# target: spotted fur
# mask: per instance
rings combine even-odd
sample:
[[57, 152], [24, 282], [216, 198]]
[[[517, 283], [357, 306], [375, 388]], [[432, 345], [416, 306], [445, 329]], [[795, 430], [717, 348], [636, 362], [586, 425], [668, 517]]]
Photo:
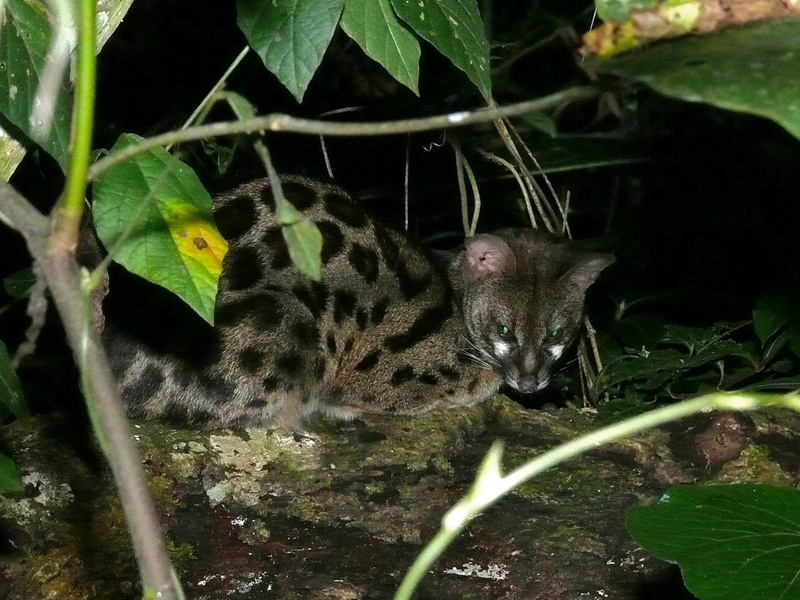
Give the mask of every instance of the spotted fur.
[[273, 216], [274, 202], [268, 180], [252, 181], [214, 200], [215, 221], [231, 247], [224, 262], [213, 329], [196, 324], [191, 337], [158, 349], [135, 343], [133, 339], [109, 333], [113, 362], [131, 416], [167, 419], [186, 425], [253, 426], [275, 423], [292, 424], [315, 412], [348, 419], [363, 412], [413, 414], [436, 409], [472, 405], [490, 398], [504, 382], [525, 393], [547, 386], [551, 365], [574, 338], [582, 318], [585, 290], [613, 259], [610, 255], [577, 253], [569, 242], [531, 230], [507, 230], [468, 239], [463, 250], [434, 256], [408, 237], [369, 218], [340, 187], [300, 177], [283, 177], [283, 193], [318, 226], [323, 235], [321, 280], [315, 283], [301, 275], [291, 261], [280, 229]]

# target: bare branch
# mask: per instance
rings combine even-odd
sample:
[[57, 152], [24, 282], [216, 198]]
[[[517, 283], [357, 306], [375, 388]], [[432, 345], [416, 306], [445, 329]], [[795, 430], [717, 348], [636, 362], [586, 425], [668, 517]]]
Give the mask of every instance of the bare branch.
[[149, 494], [144, 473], [129, 423], [95, 325], [91, 321], [89, 306], [92, 300], [81, 292], [80, 271], [72, 248], [62, 243], [58, 236], [51, 236], [47, 219], [37, 211], [9, 184], [0, 181], [0, 214], [21, 232], [38, 267], [37, 271], [44, 279], [51, 292], [77, 363], [81, 371], [81, 382], [102, 446], [113, 450], [105, 452], [115, 478], [142, 574], [148, 574], [144, 580], [154, 587], [154, 597], [169, 599], [174, 598], [173, 575], [160, 532], [159, 522]]
[[424, 118], [377, 122], [332, 122], [299, 118], [279, 113], [238, 121], [214, 123], [166, 133], [143, 140], [138, 144], [124, 148], [100, 160], [89, 169], [88, 180], [93, 180], [111, 168], [153, 148], [163, 147], [182, 142], [223, 136], [261, 132], [291, 132], [313, 135], [344, 136], [369, 136], [392, 135], [466, 126], [553, 108], [570, 101], [583, 100], [596, 96], [599, 92], [593, 87], [578, 87], [559, 92], [545, 97], [500, 108], [487, 108], [471, 111], [464, 111]]

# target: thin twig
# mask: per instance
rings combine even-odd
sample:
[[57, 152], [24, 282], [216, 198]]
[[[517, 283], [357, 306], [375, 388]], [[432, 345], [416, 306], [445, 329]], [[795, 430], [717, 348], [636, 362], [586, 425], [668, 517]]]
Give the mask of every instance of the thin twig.
[[161, 147], [176, 143], [223, 136], [261, 132], [291, 132], [303, 134], [338, 136], [376, 136], [400, 134], [464, 126], [522, 115], [530, 112], [551, 109], [567, 102], [592, 98], [599, 93], [594, 87], [585, 86], [573, 88], [541, 98], [500, 108], [494, 107], [470, 111], [464, 111], [424, 118], [379, 122], [329, 122], [299, 118], [280, 113], [239, 121], [214, 123], [170, 132], [142, 140], [140, 144], [125, 148], [96, 162], [89, 170], [89, 181], [93, 180], [112, 167], [152, 148]]

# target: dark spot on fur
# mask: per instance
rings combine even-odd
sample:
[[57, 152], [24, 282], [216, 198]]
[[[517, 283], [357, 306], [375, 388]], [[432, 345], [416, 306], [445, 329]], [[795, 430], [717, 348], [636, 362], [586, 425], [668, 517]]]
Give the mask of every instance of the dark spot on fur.
[[291, 332], [298, 344], [304, 346], [315, 346], [319, 340], [319, 334], [316, 327], [314, 325], [304, 322], [298, 322], [292, 325]]
[[309, 210], [318, 200], [317, 193], [306, 184], [298, 182], [287, 181], [282, 183], [282, 188], [285, 198], [297, 209], [301, 211]]
[[[377, 400], [375, 395], [370, 393], [366, 393], [361, 398], [361, 404], [366, 406], [375, 405]], [[359, 437], [360, 441], [365, 441], [360, 437]]]
[[188, 425], [199, 425], [213, 421], [217, 416], [209, 411], [197, 408], [189, 409], [183, 404], [179, 402], [170, 402], [165, 408], [163, 412], [163, 418], [173, 423], [185, 426]]
[[263, 274], [261, 261], [255, 248], [248, 246], [234, 248], [229, 251], [224, 261], [224, 276], [228, 282], [229, 289], [234, 290], [244, 290], [252, 287], [257, 284]]
[[314, 373], [317, 378], [321, 380], [324, 375], [326, 370], [326, 360], [320, 356], [315, 360], [314, 369]]
[[385, 317], [390, 302], [390, 298], [384, 297], [376, 302], [373, 306], [371, 312], [370, 316], [370, 320], [373, 325], [377, 325], [381, 323]]
[[422, 373], [417, 378], [421, 383], [429, 385], [438, 385], [438, 379], [435, 375], [428, 373]]
[[400, 252], [397, 244], [392, 238], [388, 230], [382, 226], [376, 225], [374, 231], [377, 242], [385, 263], [393, 272], [399, 261]]
[[249, 347], [239, 352], [238, 359], [238, 363], [243, 370], [250, 374], [255, 374], [260, 370], [263, 364], [265, 356], [263, 351], [253, 347]]
[[379, 361], [382, 352], [379, 348], [371, 352], [361, 359], [357, 365], [353, 368], [357, 371], [366, 371], [371, 369], [376, 366]]
[[459, 372], [451, 367], [446, 366], [438, 367], [438, 371], [447, 381], [455, 381], [459, 379]]
[[392, 375], [390, 382], [391, 385], [396, 387], [404, 383], [414, 379], [414, 371], [412, 366], [406, 366], [396, 370]]
[[351, 336], [345, 341], [343, 349], [342, 354], [348, 354], [352, 351], [354, 344], [354, 340]]
[[361, 330], [365, 330], [368, 322], [368, 315], [366, 311], [362, 308], [358, 308], [355, 315], [355, 319], [357, 327]]
[[189, 411], [185, 405], [177, 402], [169, 402], [164, 408], [162, 412], [162, 418], [167, 421], [177, 424], [188, 424], [192, 419]]
[[175, 369], [173, 373], [174, 383], [178, 386], [185, 389], [193, 383], [195, 379], [194, 371], [189, 368], [178, 368], [180, 369]]
[[447, 302], [430, 307], [420, 314], [407, 331], [403, 333], [390, 336], [385, 340], [384, 345], [392, 352], [399, 352], [409, 348], [417, 344], [423, 340], [439, 331], [442, 327], [447, 319], [451, 317], [453, 312], [452, 305], [448, 302]]
[[253, 198], [245, 193], [230, 200], [223, 206], [214, 211], [214, 219], [218, 229], [223, 238], [231, 242], [235, 241], [247, 233], [256, 222], [257, 216]]
[[151, 364], [146, 367], [143, 370], [135, 380], [123, 390], [123, 396], [127, 399], [146, 399], [156, 395], [163, 385], [165, 381], [165, 376], [161, 368], [155, 364]]
[[262, 382], [262, 387], [264, 391], [268, 393], [276, 391], [280, 384], [280, 380], [276, 377], [271, 375], [264, 378]]
[[329, 332], [326, 337], [326, 343], [328, 350], [331, 355], [335, 355], [337, 350], [337, 346], [335, 337], [333, 333]]
[[474, 377], [469, 383], [467, 387], [467, 392], [471, 394], [479, 384], [479, 380], [478, 377]]
[[289, 255], [287, 246], [280, 228], [276, 227], [266, 231], [261, 240], [268, 253], [271, 268], [277, 270], [283, 269], [289, 267], [292, 263]]
[[377, 280], [379, 272], [379, 266], [378, 257], [374, 251], [359, 244], [353, 244], [350, 250], [348, 257], [350, 262], [353, 267], [364, 280], [366, 283], [371, 284]]
[[136, 360], [138, 356], [137, 345], [133, 343], [115, 327], [111, 327], [107, 325], [102, 334], [102, 338], [106, 348], [113, 348], [113, 352], [108, 352], [108, 360], [113, 373], [116, 378], [121, 378], [130, 365]]
[[266, 205], [274, 212], [275, 204], [273, 195], [272, 190], [268, 183], [261, 189], [260, 194], [261, 201]]
[[325, 199], [325, 207], [328, 213], [329, 213], [338, 220], [351, 227], [356, 228], [361, 228], [367, 225], [369, 222], [367, 215], [353, 202], [340, 196], [332, 195], [328, 194]]
[[333, 386], [328, 392], [325, 404], [336, 405], [340, 405], [344, 396], [343, 390], [338, 386]]
[[207, 396], [213, 400], [216, 405], [224, 405], [228, 403], [234, 395], [235, 389], [235, 385], [227, 381], [220, 375], [213, 373], [204, 372], [198, 373], [197, 378], [198, 383], [204, 390]]
[[401, 292], [406, 300], [410, 300], [425, 292], [429, 287], [433, 278], [431, 273], [427, 272], [420, 275], [415, 275], [410, 273], [405, 263], [400, 262], [394, 270]]
[[326, 307], [329, 294], [328, 289], [325, 285], [319, 282], [312, 282], [310, 286], [298, 285], [292, 289], [292, 294], [306, 306], [314, 317], [317, 318], [322, 314]]
[[284, 311], [282, 303], [277, 294], [271, 293], [254, 294], [246, 298], [227, 303], [218, 307], [216, 313], [216, 324], [222, 326], [231, 325], [246, 319], [252, 319], [257, 329], [262, 330], [268, 330], [279, 326], [282, 322]]
[[294, 376], [299, 373], [303, 366], [303, 360], [300, 354], [296, 353], [291, 353], [280, 356], [276, 361], [276, 367], [288, 376]]
[[187, 368], [174, 369], [173, 375], [176, 379], [177, 384], [185, 388], [190, 385], [194, 377], [194, 373], [219, 364], [222, 359], [223, 346], [218, 329], [201, 325], [186, 327], [182, 324], [179, 332], [164, 334], [168, 336], [174, 336], [166, 353], [180, 356], [185, 363]]
[[344, 247], [344, 235], [339, 227], [335, 223], [328, 221], [321, 221], [316, 223], [322, 236], [321, 263], [325, 265], [340, 253]]
[[336, 290], [334, 293], [333, 309], [335, 323], [341, 323], [344, 319], [353, 315], [356, 303], [356, 298], [354, 294], [348, 291], [342, 290]]

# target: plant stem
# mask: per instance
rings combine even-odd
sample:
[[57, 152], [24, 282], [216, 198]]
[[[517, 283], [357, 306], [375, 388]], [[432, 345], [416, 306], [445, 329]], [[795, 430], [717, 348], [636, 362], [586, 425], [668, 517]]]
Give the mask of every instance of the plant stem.
[[52, 225], [53, 231], [50, 242], [69, 248], [76, 248], [83, 209], [93, 131], [96, 75], [95, 36], [95, 6], [93, 0], [80, 0], [78, 4], [78, 33], [77, 62], [74, 105], [72, 127], [71, 153], [64, 193], [54, 209]]
[[150, 149], [187, 141], [231, 135], [259, 132], [292, 132], [304, 134], [339, 136], [368, 136], [393, 135], [471, 125], [505, 117], [518, 116], [530, 112], [550, 109], [570, 101], [583, 100], [596, 96], [598, 91], [591, 87], [578, 87], [562, 91], [545, 97], [500, 108], [488, 108], [471, 111], [465, 111], [423, 118], [381, 122], [331, 122], [298, 118], [279, 113], [238, 121], [215, 123], [169, 132], [143, 140], [140, 144], [125, 148], [96, 162], [89, 170], [88, 179], [93, 180], [116, 165]]
[[160, 525], [149, 493], [143, 468], [122, 403], [95, 327], [90, 322], [90, 290], [81, 288], [81, 277], [74, 253], [78, 238], [86, 188], [93, 127], [96, 75], [95, 38], [95, 0], [79, 0], [77, 74], [72, 129], [72, 149], [65, 191], [55, 208], [51, 220], [52, 230], [46, 243], [46, 253], [37, 253], [38, 240], [28, 240], [29, 246], [50, 288], [81, 374], [81, 381], [93, 426], [113, 473], [130, 531], [143, 585], [145, 598], [177, 599], [181, 596], [160, 530]]
[[[488, 506], [522, 483], [547, 469], [589, 450], [639, 432], [698, 413], [710, 410], [724, 410], [747, 411], [774, 405], [780, 405], [800, 412], [800, 394], [794, 392], [784, 395], [738, 393], [734, 394], [718, 393], [704, 396], [655, 410], [609, 426], [567, 442], [539, 456], [503, 477], [486, 477], [483, 469], [490, 468], [499, 460], [499, 448], [496, 443], [486, 456], [496, 456], [496, 461], [485, 460], [470, 491], [444, 516], [440, 530], [421, 552], [404, 578], [395, 596], [395, 600], [408, 600], [420, 581], [447, 547], [472, 519]], [[480, 484], [488, 480], [492, 483], [488, 486]]]

